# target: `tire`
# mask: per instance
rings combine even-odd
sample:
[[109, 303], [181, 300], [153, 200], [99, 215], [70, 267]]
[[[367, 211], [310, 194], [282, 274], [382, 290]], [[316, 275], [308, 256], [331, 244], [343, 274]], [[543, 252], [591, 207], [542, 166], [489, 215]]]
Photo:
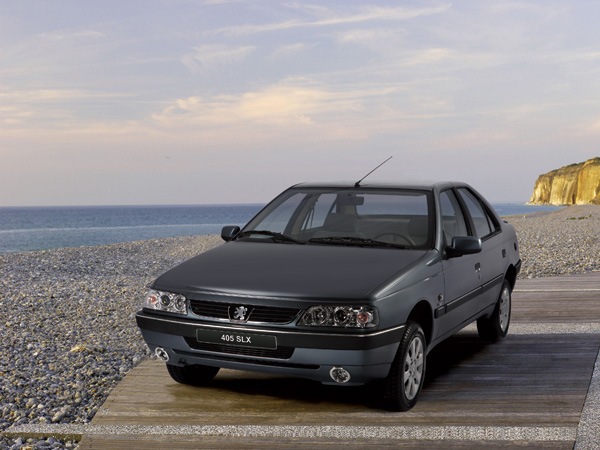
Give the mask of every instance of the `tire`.
[[507, 335], [510, 323], [511, 311], [511, 290], [510, 285], [506, 279], [503, 282], [499, 297], [494, 310], [489, 318], [481, 318], [477, 320], [477, 327], [480, 338], [485, 341], [494, 342], [504, 338]]
[[166, 367], [172, 379], [179, 383], [194, 386], [203, 386], [207, 384], [216, 376], [219, 371], [218, 367], [205, 366], [201, 365], [190, 365], [181, 367], [173, 365], [167, 364]]
[[426, 364], [426, 339], [420, 326], [414, 322], [408, 322], [395, 358], [387, 378], [383, 380], [381, 393], [384, 406], [387, 410], [398, 411], [407, 411], [416, 405], [425, 378]]

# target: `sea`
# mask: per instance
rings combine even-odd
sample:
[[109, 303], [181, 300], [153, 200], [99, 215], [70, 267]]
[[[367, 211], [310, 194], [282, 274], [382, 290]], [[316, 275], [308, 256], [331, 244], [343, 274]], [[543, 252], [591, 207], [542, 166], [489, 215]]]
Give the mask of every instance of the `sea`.
[[[95, 246], [123, 242], [179, 236], [219, 234], [222, 227], [226, 225], [244, 225], [265, 205], [261, 204], [225, 204], [220, 205], [134, 206], [79, 206], [57, 207], [0, 207], [0, 253], [32, 251], [66, 247]], [[529, 214], [539, 212], [557, 210], [557, 206], [535, 206], [516, 203], [500, 203], [492, 205], [501, 216]]]

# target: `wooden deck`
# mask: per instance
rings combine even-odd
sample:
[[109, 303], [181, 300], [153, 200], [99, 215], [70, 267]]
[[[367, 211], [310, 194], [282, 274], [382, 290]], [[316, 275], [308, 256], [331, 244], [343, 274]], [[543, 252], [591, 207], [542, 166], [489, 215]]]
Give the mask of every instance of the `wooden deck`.
[[130, 372], [111, 394], [92, 422], [93, 432], [82, 439], [79, 450], [135, 448], [158, 449], [187, 449], [216, 448], [223, 449], [278, 448], [331, 448], [342, 445], [350, 450], [372, 446], [379, 448], [505, 448], [512, 447], [573, 449], [579, 424], [600, 346], [600, 272], [580, 276], [519, 281], [513, 296], [513, 315], [510, 335], [498, 344], [482, 344], [472, 326], [436, 348], [428, 357], [428, 375], [419, 403], [408, 413], [392, 413], [377, 409], [370, 400], [368, 390], [361, 388], [329, 387], [305, 380], [222, 370], [209, 388], [195, 388], [177, 384], [170, 379], [163, 364], [156, 361], [146, 361]]

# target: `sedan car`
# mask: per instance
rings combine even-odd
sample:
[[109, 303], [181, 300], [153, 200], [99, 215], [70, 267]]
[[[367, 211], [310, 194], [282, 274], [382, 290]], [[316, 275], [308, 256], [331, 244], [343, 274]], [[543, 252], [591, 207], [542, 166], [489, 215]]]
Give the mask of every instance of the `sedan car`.
[[243, 227], [225, 226], [220, 234], [226, 243], [180, 264], [155, 280], [135, 318], [149, 347], [166, 365], [170, 376], [177, 382], [193, 385], [208, 384], [221, 368], [275, 373], [346, 386], [368, 384], [384, 408], [402, 412], [414, 407], [424, 382], [427, 354], [433, 347], [474, 321], [481, 338], [491, 342], [505, 337], [509, 329], [512, 293], [521, 264], [515, 232], [472, 187], [464, 183], [441, 182], [430, 184], [363, 184], [358, 183], [296, 184], [279, 195]]

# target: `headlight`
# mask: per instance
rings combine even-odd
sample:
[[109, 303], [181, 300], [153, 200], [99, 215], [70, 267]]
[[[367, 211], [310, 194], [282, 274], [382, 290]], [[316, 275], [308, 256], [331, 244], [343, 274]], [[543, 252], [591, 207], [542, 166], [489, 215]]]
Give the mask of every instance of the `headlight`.
[[314, 306], [305, 311], [298, 322], [299, 326], [339, 327], [354, 328], [368, 328], [378, 326], [378, 318], [376, 308], [367, 306], [356, 307], [350, 306]]
[[187, 302], [184, 295], [154, 290], [151, 289], [146, 296], [143, 302], [143, 308], [180, 314], [187, 314]]

